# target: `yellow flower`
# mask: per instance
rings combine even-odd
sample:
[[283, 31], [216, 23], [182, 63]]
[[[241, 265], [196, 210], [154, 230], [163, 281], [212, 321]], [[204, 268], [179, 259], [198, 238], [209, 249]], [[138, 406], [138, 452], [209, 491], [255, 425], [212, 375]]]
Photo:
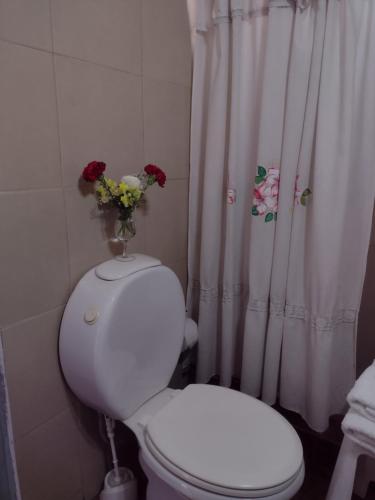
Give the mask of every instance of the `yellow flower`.
[[98, 196], [100, 202], [104, 204], [109, 202], [109, 198], [108, 194], [106, 190], [102, 185], [98, 185], [96, 188], [96, 192]]
[[126, 183], [121, 181], [118, 186], [118, 194], [120, 197], [121, 202], [126, 208], [135, 206], [141, 197], [143, 193], [138, 187], [131, 186]]
[[[111, 203], [115, 206], [124, 205], [122, 206], [133, 210], [136, 207], [144, 192], [140, 187], [140, 181], [138, 187], [135, 182], [133, 183], [126, 183], [123, 178], [119, 183], [105, 176], [96, 185], [96, 193], [100, 204]], [[134, 179], [139, 180], [135, 176], [127, 176], [132, 182]]]
[[129, 207], [131, 205], [130, 202], [129, 198], [127, 194], [124, 194], [121, 198], [120, 197], [121, 201], [125, 207]]
[[129, 187], [126, 183], [122, 182], [121, 181], [118, 187], [119, 193], [122, 194], [126, 194], [129, 189]]
[[109, 178], [106, 178], [105, 176], [105, 181], [109, 189], [112, 196], [117, 196], [119, 193], [119, 187], [115, 181]]

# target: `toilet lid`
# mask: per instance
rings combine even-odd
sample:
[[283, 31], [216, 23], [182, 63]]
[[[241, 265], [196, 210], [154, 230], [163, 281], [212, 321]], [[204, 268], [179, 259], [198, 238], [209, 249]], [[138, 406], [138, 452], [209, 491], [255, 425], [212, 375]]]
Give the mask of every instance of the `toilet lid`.
[[146, 442], [151, 453], [171, 471], [187, 480], [200, 485], [209, 490], [218, 492], [222, 489], [242, 492], [252, 490], [272, 489], [287, 482], [297, 474], [303, 464], [303, 452], [301, 443], [297, 434], [288, 422], [272, 408], [254, 398], [236, 391], [215, 386], [194, 384], [183, 390], [155, 415], [147, 425], [145, 432]]

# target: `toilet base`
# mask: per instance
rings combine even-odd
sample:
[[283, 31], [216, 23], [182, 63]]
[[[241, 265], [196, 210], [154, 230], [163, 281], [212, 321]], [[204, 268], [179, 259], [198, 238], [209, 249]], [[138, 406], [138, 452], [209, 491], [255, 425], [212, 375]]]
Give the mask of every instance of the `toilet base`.
[[148, 479], [148, 483], [147, 487], [146, 500], [161, 500], [159, 499], [168, 500], [188, 500], [191, 498], [182, 495], [178, 492], [165, 483], [158, 479], [153, 478], [149, 478], [147, 475]]

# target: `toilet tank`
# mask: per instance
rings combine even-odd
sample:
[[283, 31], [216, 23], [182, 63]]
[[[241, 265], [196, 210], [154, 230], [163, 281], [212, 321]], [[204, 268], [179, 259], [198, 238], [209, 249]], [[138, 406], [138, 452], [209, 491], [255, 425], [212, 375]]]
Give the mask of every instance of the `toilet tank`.
[[167, 386], [175, 368], [182, 347], [185, 322], [185, 304], [181, 286], [175, 274], [157, 260], [137, 253], [133, 260], [123, 262], [113, 259], [89, 271], [79, 282], [68, 301], [63, 317], [60, 330], [59, 349], [61, 365], [66, 381], [76, 395], [89, 406], [113, 418], [124, 420], [132, 415], [144, 402]]

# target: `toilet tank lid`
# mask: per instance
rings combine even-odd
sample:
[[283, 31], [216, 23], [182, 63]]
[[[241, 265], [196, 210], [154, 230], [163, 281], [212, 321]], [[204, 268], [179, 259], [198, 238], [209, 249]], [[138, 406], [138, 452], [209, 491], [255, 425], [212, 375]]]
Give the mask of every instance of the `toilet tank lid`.
[[155, 258], [141, 254], [131, 254], [128, 259], [122, 260], [120, 256], [102, 263], [96, 267], [95, 272], [96, 276], [102, 280], [111, 281], [119, 280], [137, 272], [149, 268], [159, 266], [161, 265], [161, 261]]

